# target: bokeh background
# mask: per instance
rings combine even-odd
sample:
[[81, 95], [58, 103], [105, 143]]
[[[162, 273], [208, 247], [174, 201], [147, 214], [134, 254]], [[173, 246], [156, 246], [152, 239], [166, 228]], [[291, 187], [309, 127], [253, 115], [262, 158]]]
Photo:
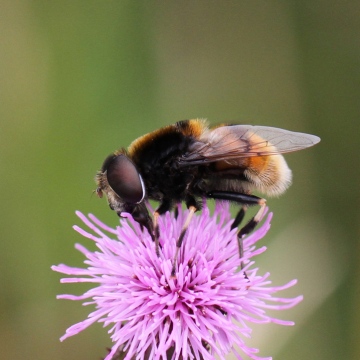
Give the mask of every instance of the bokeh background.
[[351, 0], [255, 1], [134, 1], [0, 0], [0, 170], [1, 174], [0, 241], [0, 357], [4, 359], [87, 359], [100, 359], [111, 344], [105, 329], [98, 324], [61, 344], [58, 340], [68, 326], [85, 318], [90, 310], [79, 303], [54, 299], [57, 293], [81, 293], [86, 286], [59, 284], [60, 275], [49, 270], [52, 264], [65, 263], [80, 267], [84, 258], [72, 248], [75, 242], [91, 245], [72, 230], [72, 224], [80, 224], [74, 213], [76, 209], [95, 214], [110, 225], [116, 225], [117, 219], [104, 202], [92, 195], [94, 175], [107, 155], [140, 135], [178, 120], [198, 117], [207, 118], [214, 123], [224, 121], [266, 125], [317, 134], [322, 138], [321, 144], [309, 150], [288, 155], [287, 159], [294, 173], [294, 184], [284, 197], [267, 201], [275, 215], [271, 231], [264, 241], [270, 250], [258, 259], [261, 268], [272, 273], [276, 286], [297, 277], [299, 283], [288, 295], [304, 294], [304, 300], [297, 308], [281, 313], [282, 318], [296, 320], [296, 326], [289, 328], [269, 324], [255, 329], [251, 344], [260, 348], [262, 356], [272, 356], [276, 359], [360, 359], [359, 175], [360, 95], [360, 2]]

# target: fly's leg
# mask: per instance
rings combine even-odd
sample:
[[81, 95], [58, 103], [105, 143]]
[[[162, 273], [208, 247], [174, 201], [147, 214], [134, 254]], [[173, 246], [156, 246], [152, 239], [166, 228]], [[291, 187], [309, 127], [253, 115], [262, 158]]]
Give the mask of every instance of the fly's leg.
[[171, 209], [172, 205], [172, 203], [168, 201], [163, 200], [159, 207], [154, 211], [153, 216], [153, 223], [155, 247], [156, 254], [159, 258], [160, 256], [160, 249], [159, 240], [160, 234], [158, 220], [160, 215], [162, 215]]
[[[239, 251], [239, 256], [242, 260], [244, 254], [243, 243], [243, 237], [248, 234], [251, 233], [263, 217], [266, 207], [266, 200], [253, 195], [250, 195], [232, 192], [218, 191], [213, 191], [208, 193], [207, 192], [207, 197], [222, 200], [226, 200], [242, 204], [242, 207], [237, 214], [231, 227], [233, 229], [239, 226], [244, 218], [248, 206], [255, 205], [259, 205], [260, 208], [254, 217], [253, 217], [238, 231], [237, 235]], [[241, 269], [244, 269], [244, 264], [241, 260]], [[247, 278], [245, 271], [244, 273], [245, 277]]]
[[178, 256], [181, 247], [188, 228], [192, 218], [196, 211], [198, 211], [201, 207], [194, 198], [189, 196], [186, 202], [189, 212], [181, 230], [180, 235], [176, 243], [176, 250], [174, 258], [172, 268], [171, 275], [174, 279], [176, 276], [176, 268]]

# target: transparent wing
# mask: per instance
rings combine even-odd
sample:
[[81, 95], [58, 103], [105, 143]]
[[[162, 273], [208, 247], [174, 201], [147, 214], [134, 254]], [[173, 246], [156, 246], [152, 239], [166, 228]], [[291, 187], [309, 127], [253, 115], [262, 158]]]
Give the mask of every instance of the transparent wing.
[[179, 164], [185, 166], [206, 163], [235, 158], [242, 158], [256, 156], [262, 156], [273, 155], [301, 150], [313, 146], [319, 142], [320, 138], [314, 135], [290, 131], [282, 129], [262, 126], [240, 125], [233, 125], [219, 127], [209, 131], [205, 136], [191, 145], [188, 152], [179, 159]]

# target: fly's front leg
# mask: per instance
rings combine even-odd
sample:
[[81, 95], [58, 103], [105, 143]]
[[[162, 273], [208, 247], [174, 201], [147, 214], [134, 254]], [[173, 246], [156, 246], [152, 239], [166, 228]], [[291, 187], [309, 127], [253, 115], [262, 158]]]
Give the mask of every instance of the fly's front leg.
[[[127, 210], [132, 216], [135, 221], [140, 224], [141, 229], [142, 231], [145, 227], [149, 233], [153, 241], [155, 241], [154, 232], [153, 220], [152, 220], [144, 203], [143, 203], [133, 208], [128, 208]], [[118, 216], [121, 217], [121, 212], [117, 211]]]

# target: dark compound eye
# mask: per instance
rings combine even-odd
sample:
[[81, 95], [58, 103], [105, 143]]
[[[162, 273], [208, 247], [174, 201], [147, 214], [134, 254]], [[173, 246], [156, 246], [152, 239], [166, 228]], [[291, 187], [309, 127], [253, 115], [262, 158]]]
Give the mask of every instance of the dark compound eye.
[[126, 202], [131, 203], [138, 203], [142, 201], [145, 195], [145, 191], [142, 179], [135, 166], [125, 155], [118, 155], [108, 164], [107, 171], [107, 176], [108, 182], [110, 186], [118, 196]]

